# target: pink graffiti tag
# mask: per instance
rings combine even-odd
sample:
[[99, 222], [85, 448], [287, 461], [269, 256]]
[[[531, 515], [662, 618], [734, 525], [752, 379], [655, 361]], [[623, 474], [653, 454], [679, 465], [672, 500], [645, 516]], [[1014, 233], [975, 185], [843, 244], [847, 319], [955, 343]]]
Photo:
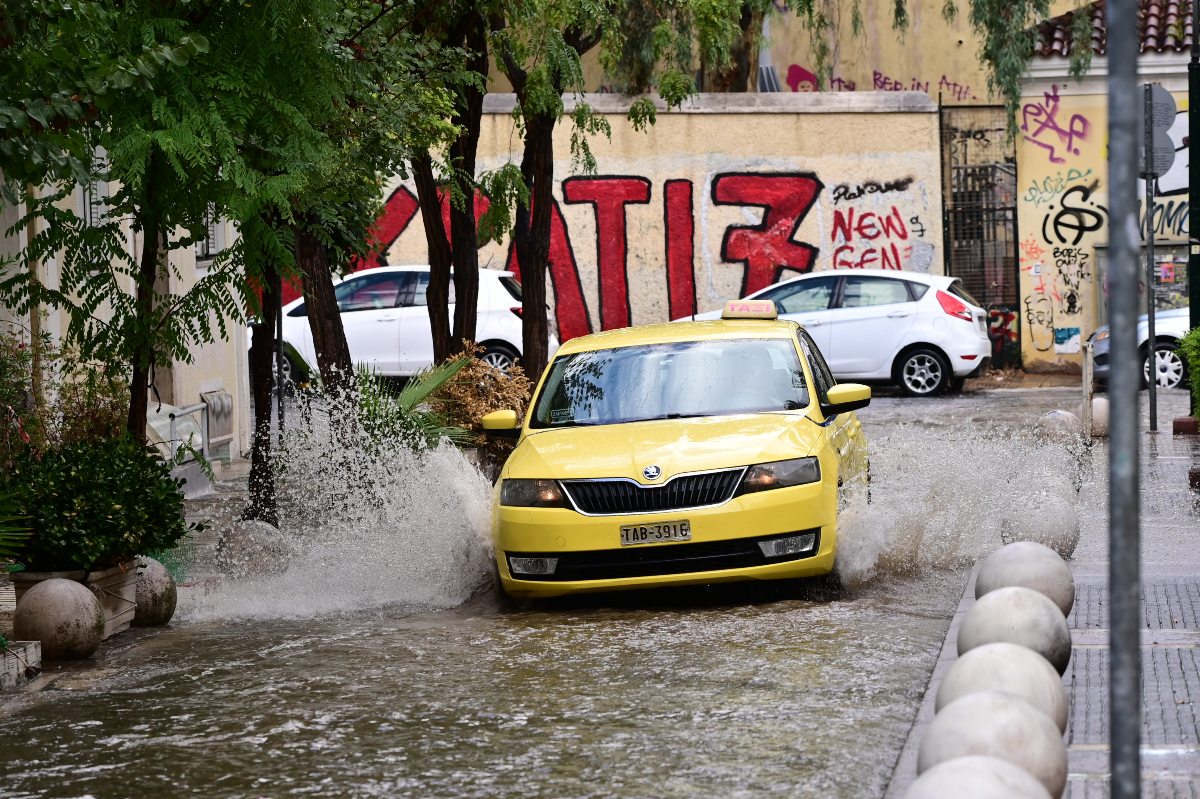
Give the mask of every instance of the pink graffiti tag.
[[[1079, 155], [1080, 151], [1075, 145], [1077, 140], [1086, 139], [1090, 129], [1090, 122], [1080, 114], [1072, 114], [1065, 131], [1057, 119], [1060, 107], [1057, 84], [1049, 92], [1044, 92], [1044, 103], [1028, 103], [1023, 106], [1021, 130], [1026, 133], [1023, 139], [1049, 151], [1049, 158], [1052, 163], [1065, 163], [1065, 157], [1056, 157], [1056, 149], [1060, 147], [1068, 154]], [[1057, 142], [1042, 140], [1043, 132], [1057, 136]], [[1036, 129], [1030, 132], [1030, 121], [1037, 123]]]

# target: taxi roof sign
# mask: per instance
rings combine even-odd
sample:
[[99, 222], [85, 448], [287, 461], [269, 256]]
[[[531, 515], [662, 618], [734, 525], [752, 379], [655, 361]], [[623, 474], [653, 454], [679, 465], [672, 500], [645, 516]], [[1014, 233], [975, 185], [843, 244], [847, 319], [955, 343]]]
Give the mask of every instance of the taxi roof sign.
[[773, 301], [767, 300], [731, 300], [726, 303], [721, 316], [722, 319], [766, 319], [773, 320], [778, 318], [777, 310]]

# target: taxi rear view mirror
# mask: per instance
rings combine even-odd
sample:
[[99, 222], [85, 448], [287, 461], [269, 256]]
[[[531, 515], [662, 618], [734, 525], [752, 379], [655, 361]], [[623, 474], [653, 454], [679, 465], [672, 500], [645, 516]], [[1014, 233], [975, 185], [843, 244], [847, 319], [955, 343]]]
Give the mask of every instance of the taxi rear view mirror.
[[837, 384], [827, 391], [828, 402], [821, 404], [822, 413], [827, 416], [854, 411], [869, 406], [871, 399], [871, 390], [869, 386], [853, 383]]
[[521, 431], [517, 426], [517, 413], [513, 410], [500, 410], [484, 415], [481, 420], [485, 435], [496, 438], [515, 439], [519, 437]]

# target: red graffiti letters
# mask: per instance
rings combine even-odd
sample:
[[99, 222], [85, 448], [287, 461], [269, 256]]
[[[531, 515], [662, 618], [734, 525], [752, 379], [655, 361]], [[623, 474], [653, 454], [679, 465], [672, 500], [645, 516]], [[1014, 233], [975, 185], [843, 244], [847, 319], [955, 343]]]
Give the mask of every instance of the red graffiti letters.
[[764, 209], [762, 223], [752, 226], [729, 226], [724, 235], [721, 253], [723, 261], [744, 263], [745, 267], [742, 290], [743, 296], [775, 283], [784, 267], [803, 272], [811, 271], [818, 249], [808, 244], [794, 242], [792, 238], [823, 188], [823, 184], [812, 173], [770, 174], [725, 173], [715, 176], [712, 185], [712, 200], [715, 205], [732, 205], [760, 207]]
[[696, 313], [694, 278], [694, 233], [693, 190], [692, 181], [684, 179], [667, 180], [664, 186], [664, 218], [666, 233], [666, 257], [668, 277], [667, 285], [670, 320]]
[[[1022, 121], [1021, 130], [1025, 132], [1024, 139], [1049, 151], [1049, 158], [1052, 163], [1065, 163], [1065, 157], [1056, 156], [1057, 148], [1061, 147], [1065, 154], [1079, 155], [1080, 151], [1075, 141], [1086, 139], [1090, 129], [1090, 122], [1080, 114], [1072, 114], [1065, 130], [1057, 119], [1060, 108], [1060, 99], [1058, 95], [1058, 85], [1054, 85], [1051, 92], [1044, 92], [1044, 103], [1026, 103], [1022, 109]], [[1031, 132], [1030, 127], [1031, 122], [1038, 124]]]
[[912, 254], [912, 246], [897, 245], [896, 241], [906, 241], [909, 237], [909, 232], [898, 209], [894, 205], [889, 213], [859, 212], [856, 221], [856, 209], [850, 208], [844, 211], [840, 209], [834, 211], [831, 240], [837, 246], [833, 256], [834, 268], [869, 268], [902, 269], [901, 255], [908, 256]]
[[599, 272], [601, 330], [626, 327], [632, 324], [631, 312], [628, 297], [626, 215], [625, 206], [631, 203], [644, 204], [650, 202], [651, 186], [647, 179], [639, 177], [575, 177], [564, 180], [562, 186], [564, 201], [569, 204], [590, 203], [595, 211], [597, 228], [597, 260]]
[[[568, 232], [557, 201], [552, 207], [549, 255], [550, 276], [555, 298], [555, 306], [559, 340], [564, 341], [593, 332], [584, 298], [578, 270]], [[506, 269], [520, 276], [520, 271], [514, 243], [510, 245]]]

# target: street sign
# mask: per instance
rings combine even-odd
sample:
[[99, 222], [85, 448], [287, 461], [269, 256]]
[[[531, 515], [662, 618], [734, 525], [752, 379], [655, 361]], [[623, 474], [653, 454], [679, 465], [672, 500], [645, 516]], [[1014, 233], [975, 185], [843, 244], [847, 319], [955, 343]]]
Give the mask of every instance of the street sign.
[[1138, 102], [1137, 127], [1137, 134], [1140, 141], [1138, 171], [1144, 177], [1148, 175], [1158, 177], [1168, 172], [1173, 164], [1175, 156], [1174, 143], [1167, 134], [1167, 130], [1174, 124], [1177, 111], [1174, 99], [1170, 93], [1157, 84], [1144, 84], [1150, 95], [1150, 110], [1152, 130], [1152, 139], [1150, 163], [1147, 170], [1145, 154], [1146, 127], [1145, 120], [1145, 98]]
[[[1152, 131], [1153, 139], [1150, 173], [1153, 177], [1160, 177], [1169, 171], [1175, 160], [1175, 150], [1174, 143], [1164, 130], [1156, 128]], [[1144, 176], [1148, 173], [1145, 164], [1145, 149], [1144, 145], [1139, 145], [1138, 154], [1138, 170], [1140, 175]], [[1140, 138], [1144, 139], [1144, 135]]]

